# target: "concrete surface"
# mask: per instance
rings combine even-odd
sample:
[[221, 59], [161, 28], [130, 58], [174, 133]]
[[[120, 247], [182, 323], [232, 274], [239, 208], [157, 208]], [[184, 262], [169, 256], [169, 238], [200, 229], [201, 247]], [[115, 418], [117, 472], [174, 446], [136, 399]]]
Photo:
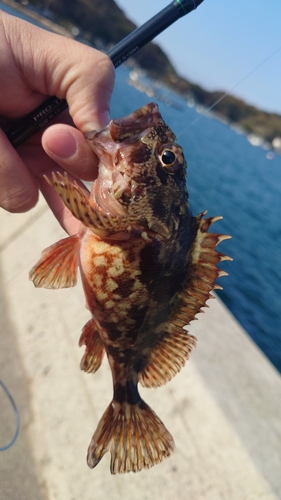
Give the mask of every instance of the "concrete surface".
[[[111, 399], [112, 389], [111, 379], [106, 360], [95, 376], [80, 372], [79, 362], [83, 352], [77, 345], [81, 329], [89, 318], [80, 285], [73, 289], [56, 291], [36, 289], [28, 279], [28, 271], [39, 257], [41, 250], [65, 235], [41, 199], [35, 210], [16, 216], [0, 210], [0, 378], [7, 384], [17, 403], [21, 418], [21, 430], [19, 440], [8, 451], [0, 452], [0, 500], [100, 500], [106, 498], [113, 500], [182, 500], [276, 500], [281, 498], [281, 380], [280, 376], [218, 299], [209, 301], [210, 307], [188, 329], [199, 338], [197, 349], [183, 370], [163, 388], [142, 390], [143, 397], [154, 409], [174, 436], [178, 448], [173, 456], [150, 470], [134, 474], [111, 476], [109, 470], [109, 454], [105, 455], [99, 465], [92, 471], [87, 467], [85, 458], [88, 445], [100, 417]], [[15, 421], [8, 401], [0, 386], [0, 447], [13, 437]]]

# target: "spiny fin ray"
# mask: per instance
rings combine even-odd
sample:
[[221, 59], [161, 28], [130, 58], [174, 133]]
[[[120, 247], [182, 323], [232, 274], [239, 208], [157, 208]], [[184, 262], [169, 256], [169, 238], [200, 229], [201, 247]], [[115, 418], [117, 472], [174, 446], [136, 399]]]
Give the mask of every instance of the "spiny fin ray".
[[206, 212], [197, 216], [197, 233], [190, 252], [188, 265], [189, 272], [182, 289], [178, 296], [168, 324], [158, 342], [150, 352], [145, 366], [140, 374], [140, 383], [147, 387], [157, 387], [169, 381], [184, 365], [196, 343], [196, 339], [182, 328], [195, 319], [197, 313], [201, 312], [203, 307], [207, 307], [206, 301], [213, 297], [210, 292], [215, 289], [222, 289], [222, 287], [214, 282], [218, 278], [227, 275], [226, 272], [217, 268], [217, 264], [223, 260], [232, 260], [231, 258], [216, 251], [216, 247], [222, 240], [230, 238], [227, 236], [208, 232], [209, 227], [222, 217], [203, 218]]
[[81, 188], [75, 180], [71, 185], [66, 172], [63, 176], [60, 172], [54, 173], [53, 171], [51, 180], [46, 176], [44, 176], [47, 182], [54, 188], [74, 217], [82, 222], [85, 226], [90, 228], [95, 234], [102, 236], [106, 236], [107, 233], [117, 233], [125, 230], [137, 221], [136, 217], [124, 215], [120, 215], [112, 216], [92, 206]]
[[210, 292], [215, 289], [222, 289], [222, 287], [215, 282], [217, 278], [228, 275], [227, 273], [217, 267], [218, 263], [224, 260], [232, 260], [231, 258], [216, 251], [216, 246], [222, 241], [229, 238], [231, 236], [212, 233], [208, 233], [210, 226], [216, 221], [221, 219], [221, 217], [203, 218], [205, 212], [196, 216], [198, 227], [197, 232], [190, 254], [189, 268], [190, 272], [187, 277], [172, 313], [171, 322], [178, 325], [186, 326], [193, 320], [195, 315], [201, 311], [204, 306], [206, 306], [206, 301], [211, 297]]

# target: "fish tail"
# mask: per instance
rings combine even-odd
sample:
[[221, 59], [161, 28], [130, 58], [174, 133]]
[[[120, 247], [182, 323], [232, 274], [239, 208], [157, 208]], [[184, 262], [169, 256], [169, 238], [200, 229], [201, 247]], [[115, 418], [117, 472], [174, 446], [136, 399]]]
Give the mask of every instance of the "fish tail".
[[131, 472], [137, 472], [144, 468], [149, 468], [160, 462], [174, 451], [175, 447], [174, 440], [162, 422], [151, 408], [142, 400], [135, 404], [130, 404], [127, 402], [121, 404], [113, 400], [102, 417], [94, 434], [88, 450], [87, 462], [90, 468], [94, 468], [99, 462], [105, 453], [110, 449], [111, 455], [111, 474]]

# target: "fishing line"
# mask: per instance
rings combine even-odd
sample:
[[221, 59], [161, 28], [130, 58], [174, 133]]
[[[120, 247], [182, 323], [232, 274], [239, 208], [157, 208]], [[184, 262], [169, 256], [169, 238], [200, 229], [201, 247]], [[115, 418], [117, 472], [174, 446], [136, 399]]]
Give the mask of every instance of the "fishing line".
[[8, 449], [13, 446], [17, 439], [19, 435], [20, 427], [20, 418], [18, 409], [14, 399], [8, 388], [0, 378], [0, 385], [1, 385], [11, 404], [13, 408], [16, 422], [16, 429], [15, 434], [12, 440], [6, 445], [2, 447], [0, 447], [0, 451], [4, 451]]
[[[207, 112], [211, 111], [211, 110], [234, 90], [241, 84], [246, 80], [261, 67], [277, 53], [281, 50], [281, 46], [279, 46], [279, 47], [263, 60], [248, 73], [231, 88], [212, 104], [206, 111]], [[192, 124], [199, 120], [202, 117], [198, 117]]]
[[[231, 94], [232, 91], [234, 90], [241, 84], [246, 80], [261, 67], [281, 50], [281, 46], [280, 46], [276, 49], [269, 55], [264, 59], [248, 73], [241, 79], [232, 87], [219, 98], [208, 108], [204, 110], [204, 113], [208, 113], [218, 104], [224, 99]], [[202, 115], [197, 117], [194, 121], [181, 132], [176, 136], [179, 137], [191, 126], [192, 126], [200, 120], [202, 119]]]

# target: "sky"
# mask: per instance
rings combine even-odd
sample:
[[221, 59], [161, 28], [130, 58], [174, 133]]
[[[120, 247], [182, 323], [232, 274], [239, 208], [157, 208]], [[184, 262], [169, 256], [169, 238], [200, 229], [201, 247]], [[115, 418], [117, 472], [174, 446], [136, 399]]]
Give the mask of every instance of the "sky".
[[[177, 21], [155, 39], [168, 56], [178, 73], [192, 82], [197, 83], [207, 90], [222, 90], [242, 99], [246, 102], [266, 111], [281, 114], [281, 0], [205, 0], [202, 4], [195, 10]], [[171, 0], [116, 0], [117, 5], [123, 10], [127, 17], [139, 26], [145, 22], [169, 4]]]

